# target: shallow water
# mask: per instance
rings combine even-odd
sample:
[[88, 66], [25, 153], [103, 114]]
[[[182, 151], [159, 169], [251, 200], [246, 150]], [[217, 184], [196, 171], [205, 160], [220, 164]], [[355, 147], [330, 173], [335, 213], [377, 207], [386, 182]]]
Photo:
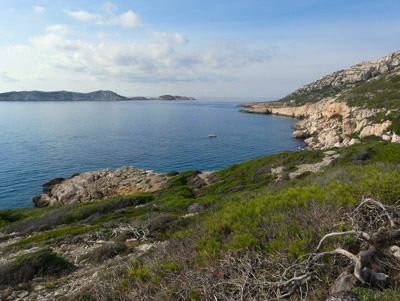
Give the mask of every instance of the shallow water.
[[[203, 170], [217, 170], [242, 161], [275, 153], [285, 150], [294, 150], [304, 145], [303, 141], [291, 138], [291, 126], [297, 120], [267, 115], [260, 115], [240, 113], [236, 103], [228, 102], [163, 102], [157, 101], [139, 102], [0, 102], [0, 209], [27, 207], [32, 206], [32, 197], [42, 192], [42, 184], [56, 177], [69, 177], [75, 173], [106, 168], [114, 169], [126, 165], [133, 165], [139, 168], [158, 172], [179, 171], [194, 169]], [[217, 138], [208, 138], [210, 133], [216, 134]]]

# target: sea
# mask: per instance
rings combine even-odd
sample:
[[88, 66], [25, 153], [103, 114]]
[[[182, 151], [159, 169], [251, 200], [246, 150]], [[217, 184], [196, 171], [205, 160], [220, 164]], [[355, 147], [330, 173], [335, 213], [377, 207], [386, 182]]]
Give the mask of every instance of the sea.
[[[69, 177], [76, 173], [107, 168], [114, 169], [124, 166], [132, 165], [141, 169], [162, 172], [192, 170], [210, 171], [218, 170], [243, 161], [276, 153], [286, 150], [296, 150], [305, 145], [303, 141], [291, 138], [292, 126], [298, 120], [268, 115], [248, 114], [239, 112], [238, 104], [249, 102], [249, 100], [233, 101], [201, 100], [184, 102], [176, 101], [70, 102], [0, 102], [0, 209], [33, 207], [32, 197], [44, 192], [41, 185], [56, 177]], [[215, 133], [213, 138], [208, 136]]]

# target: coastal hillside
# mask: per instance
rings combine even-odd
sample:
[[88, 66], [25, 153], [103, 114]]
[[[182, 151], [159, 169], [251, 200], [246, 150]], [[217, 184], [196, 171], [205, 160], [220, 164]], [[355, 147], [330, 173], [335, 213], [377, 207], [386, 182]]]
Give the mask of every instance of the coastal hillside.
[[385, 74], [400, 67], [400, 50], [378, 60], [367, 62], [363, 62], [347, 69], [338, 71], [323, 77], [315, 81], [300, 88], [294, 92], [278, 101], [291, 103], [293, 102], [299, 105], [309, 102], [316, 102], [321, 100], [326, 97], [332, 97], [344, 90], [353, 87], [358, 83], [365, 82], [369, 80]]
[[83, 93], [63, 91], [50, 92], [34, 91], [23, 91], [19, 92], [8, 92], [0, 94], [0, 101], [114, 101], [127, 100], [127, 98], [123, 96], [117, 94], [111, 91], [98, 91], [87, 93]]
[[357, 143], [362, 139], [368, 136], [374, 136], [376, 139], [400, 143], [400, 50], [378, 60], [362, 63], [345, 70], [339, 71], [323, 77], [312, 83], [302, 87], [280, 100], [274, 102], [252, 103], [243, 105], [243, 112], [254, 113], [283, 115], [303, 119], [294, 126], [296, 130], [292, 137], [304, 139], [310, 148], [317, 149], [324, 149], [332, 147], [345, 147]]
[[[349, 147], [339, 149], [286, 152], [248, 161], [211, 173], [191, 171], [154, 174], [127, 167], [114, 172], [106, 170], [99, 173], [75, 175], [70, 179], [56, 179], [46, 185], [50, 202], [41, 204], [44, 208], [31, 208], [0, 211], [0, 299], [6, 300], [186, 300], [399, 300], [400, 296], [398, 281], [400, 257], [400, 144], [371, 141], [362, 141]], [[97, 200], [110, 187], [122, 194]], [[162, 185], [150, 190], [157, 180]], [[147, 192], [137, 191], [147, 186]]]
[[[34, 208], [0, 210], [0, 300], [280, 300], [400, 300], [400, 142], [399, 123], [399, 67], [380, 68], [372, 72], [374, 76], [352, 82], [346, 81], [351, 71], [341, 71], [340, 92], [314, 101], [298, 102], [292, 99], [269, 103], [244, 104], [245, 112], [284, 115], [302, 119], [296, 125], [295, 137], [306, 139], [307, 150], [288, 151], [239, 163], [218, 171], [204, 172], [196, 170], [162, 173], [141, 170], [131, 166], [112, 170], [106, 169], [75, 174], [68, 178], [56, 178], [43, 185], [44, 193], [33, 198]], [[362, 71], [369, 63], [358, 64]]]
[[71, 92], [67, 91], [44, 92], [42, 91], [23, 91], [17, 92], [15, 91], [3, 93], [0, 93], [0, 101], [115, 101], [138, 100], [158, 100], [181, 101], [195, 100], [195, 98], [191, 97], [172, 95], [163, 95], [155, 98], [137, 97], [129, 97], [122, 96], [112, 91], [107, 91], [101, 90], [97, 91], [88, 93]]

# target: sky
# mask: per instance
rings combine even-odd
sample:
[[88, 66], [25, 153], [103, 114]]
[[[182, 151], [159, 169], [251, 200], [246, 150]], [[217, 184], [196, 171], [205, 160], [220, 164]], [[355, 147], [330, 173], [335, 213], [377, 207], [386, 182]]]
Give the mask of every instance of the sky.
[[110, 90], [125, 96], [154, 96], [169, 94], [199, 97], [240, 97], [277, 98], [285, 96], [298, 88], [332, 72], [347, 68], [363, 61], [374, 60], [400, 49], [400, 1], [396, 0], [239, 0], [116, 0], [112, 1], [82, 0], [59, 1], [55, 0], [0, 0], [0, 92], [29, 90], [89, 92], [99, 90]]

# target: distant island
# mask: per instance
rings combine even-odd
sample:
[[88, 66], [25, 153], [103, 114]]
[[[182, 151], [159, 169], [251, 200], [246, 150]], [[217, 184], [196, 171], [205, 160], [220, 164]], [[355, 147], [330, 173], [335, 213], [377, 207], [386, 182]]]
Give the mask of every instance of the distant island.
[[176, 101], [192, 101], [196, 100], [195, 98], [191, 97], [182, 96], [172, 95], [163, 95], [155, 98], [137, 97], [131, 97], [127, 99], [130, 100], [159, 100]]
[[153, 98], [139, 97], [128, 97], [122, 96], [112, 91], [99, 90], [94, 92], [87, 93], [83, 93], [64, 91], [45, 92], [41, 91], [23, 91], [17, 92], [15, 91], [3, 93], [0, 93], [0, 101], [125, 101], [134, 100], [138, 101], [153, 100], [182, 101], [191, 101], [196, 99], [192, 97], [167, 95], [163, 95], [158, 97]]

